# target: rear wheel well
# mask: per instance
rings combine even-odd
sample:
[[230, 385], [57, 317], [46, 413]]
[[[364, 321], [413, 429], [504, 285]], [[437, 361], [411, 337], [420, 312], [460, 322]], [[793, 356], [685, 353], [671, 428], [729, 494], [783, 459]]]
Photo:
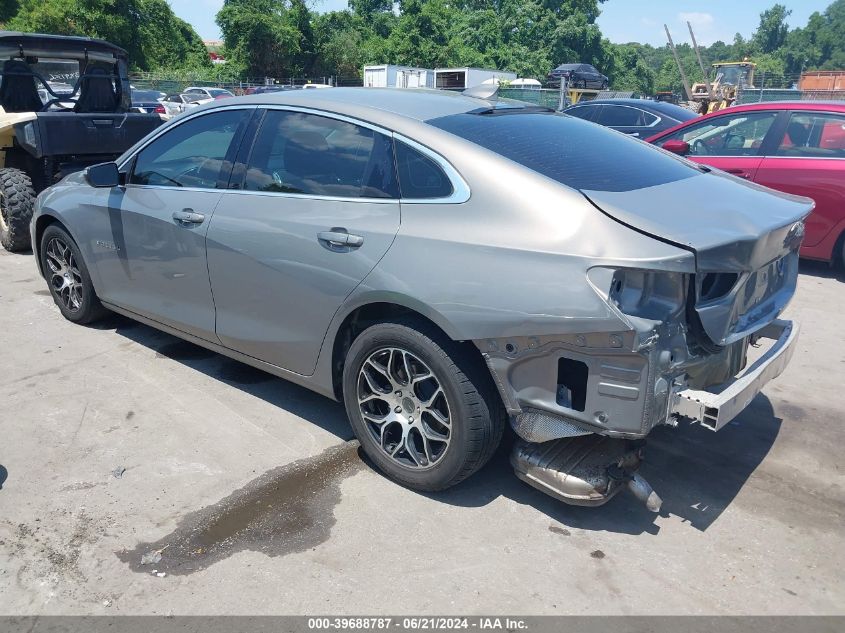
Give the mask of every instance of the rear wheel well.
[[[335, 336], [332, 352], [332, 379], [334, 393], [338, 400], [343, 401], [343, 370], [348, 350], [359, 334], [372, 325], [379, 323], [392, 321], [404, 317], [412, 317], [425, 321], [442, 333], [445, 337], [450, 338], [435, 322], [414, 310], [402, 305], [385, 302], [379, 302], [364, 305], [351, 312], [342, 322]], [[457, 341], [459, 345], [466, 348], [477, 360], [480, 364], [484, 366], [483, 358], [474, 344], [470, 341]]]

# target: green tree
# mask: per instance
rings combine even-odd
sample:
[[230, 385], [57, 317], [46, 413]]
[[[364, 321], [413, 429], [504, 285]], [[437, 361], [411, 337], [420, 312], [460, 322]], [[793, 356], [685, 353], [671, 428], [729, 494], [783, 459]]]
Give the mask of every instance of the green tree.
[[5, 25], [10, 29], [23, 31], [95, 37], [109, 41], [127, 50], [131, 66], [145, 70], [164, 66], [210, 67], [208, 55], [198, 35], [188, 24], [176, 17], [165, 0], [52, 0], [45, 2], [38, 0], [23, 0], [17, 14]]
[[11, 18], [15, 16], [19, 8], [19, 4], [18, 0], [0, 0], [0, 24], [4, 23]]
[[771, 8], [760, 13], [760, 22], [757, 30], [752, 38], [753, 43], [760, 52], [766, 54], [773, 53], [779, 49], [785, 44], [789, 30], [789, 26], [786, 22], [787, 17], [791, 14], [791, 10], [787, 10], [785, 6], [781, 4], [776, 4]]
[[280, 0], [225, 0], [223, 6], [215, 17], [224, 37], [226, 60], [248, 75], [254, 77], [270, 76], [277, 77], [292, 76], [295, 55], [299, 53], [301, 34], [296, 27], [291, 24], [288, 14], [288, 6]]

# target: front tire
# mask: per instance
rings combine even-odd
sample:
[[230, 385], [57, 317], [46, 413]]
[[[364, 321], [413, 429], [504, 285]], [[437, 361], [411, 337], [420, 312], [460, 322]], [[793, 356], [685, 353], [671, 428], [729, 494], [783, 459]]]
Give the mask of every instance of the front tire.
[[382, 472], [395, 481], [416, 490], [435, 491], [451, 487], [479, 470], [491, 457], [500, 443], [504, 427], [504, 417], [489, 376], [480, 360], [422, 319], [404, 319], [370, 326], [357, 337], [348, 351], [343, 374], [343, 392], [346, 409], [354, 431], [367, 455]]
[[31, 247], [29, 228], [36, 194], [30, 177], [21, 170], [13, 168], [2, 168], [0, 172], [0, 243], [7, 251], [14, 252], [28, 251]]
[[41, 266], [54, 301], [65, 318], [75, 323], [82, 324], [90, 323], [101, 318], [107, 314], [107, 310], [101, 304], [95, 292], [88, 270], [77, 245], [67, 232], [59, 226], [53, 224], [46, 228], [41, 239], [40, 250]]

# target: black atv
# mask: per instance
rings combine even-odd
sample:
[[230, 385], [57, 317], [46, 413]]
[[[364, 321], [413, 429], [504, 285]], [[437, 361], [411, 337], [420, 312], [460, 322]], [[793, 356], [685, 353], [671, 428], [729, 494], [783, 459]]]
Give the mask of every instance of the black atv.
[[68, 174], [92, 164], [113, 160], [164, 121], [159, 114], [130, 112], [131, 91], [128, 76], [126, 51], [108, 42], [89, 38], [0, 31], [0, 212], [0, 244], [9, 251], [24, 251], [30, 248], [29, 224], [36, 195]]

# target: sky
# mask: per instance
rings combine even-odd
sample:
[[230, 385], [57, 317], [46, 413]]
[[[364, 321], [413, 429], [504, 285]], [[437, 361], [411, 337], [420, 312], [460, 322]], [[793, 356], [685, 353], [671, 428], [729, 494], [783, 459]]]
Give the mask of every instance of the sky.
[[[686, 22], [691, 22], [700, 45], [709, 45], [718, 40], [730, 43], [737, 32], [748, 38], [759, 24], [759, 14], [779, 1], [793, 11], [787, 20], [791, 27], [804, 26], [813, 11], [823, 11], [833, 0], [608, 0], [601, 5], [602, 15], [597, 19], [603, 35], [615, 43], [638, 42], [661, 46], [666, 43], [663, 23], [667, 24], [676, 43], [687, 42], [689, 38]], [[203, 39], [220, 39], [220, 32], [214, 20], [224, 0], [168, 0], [177, 15], [191, 24]], [[310, 0], [309, 7], [322, 12], [347, 8], [347, 0]]]

